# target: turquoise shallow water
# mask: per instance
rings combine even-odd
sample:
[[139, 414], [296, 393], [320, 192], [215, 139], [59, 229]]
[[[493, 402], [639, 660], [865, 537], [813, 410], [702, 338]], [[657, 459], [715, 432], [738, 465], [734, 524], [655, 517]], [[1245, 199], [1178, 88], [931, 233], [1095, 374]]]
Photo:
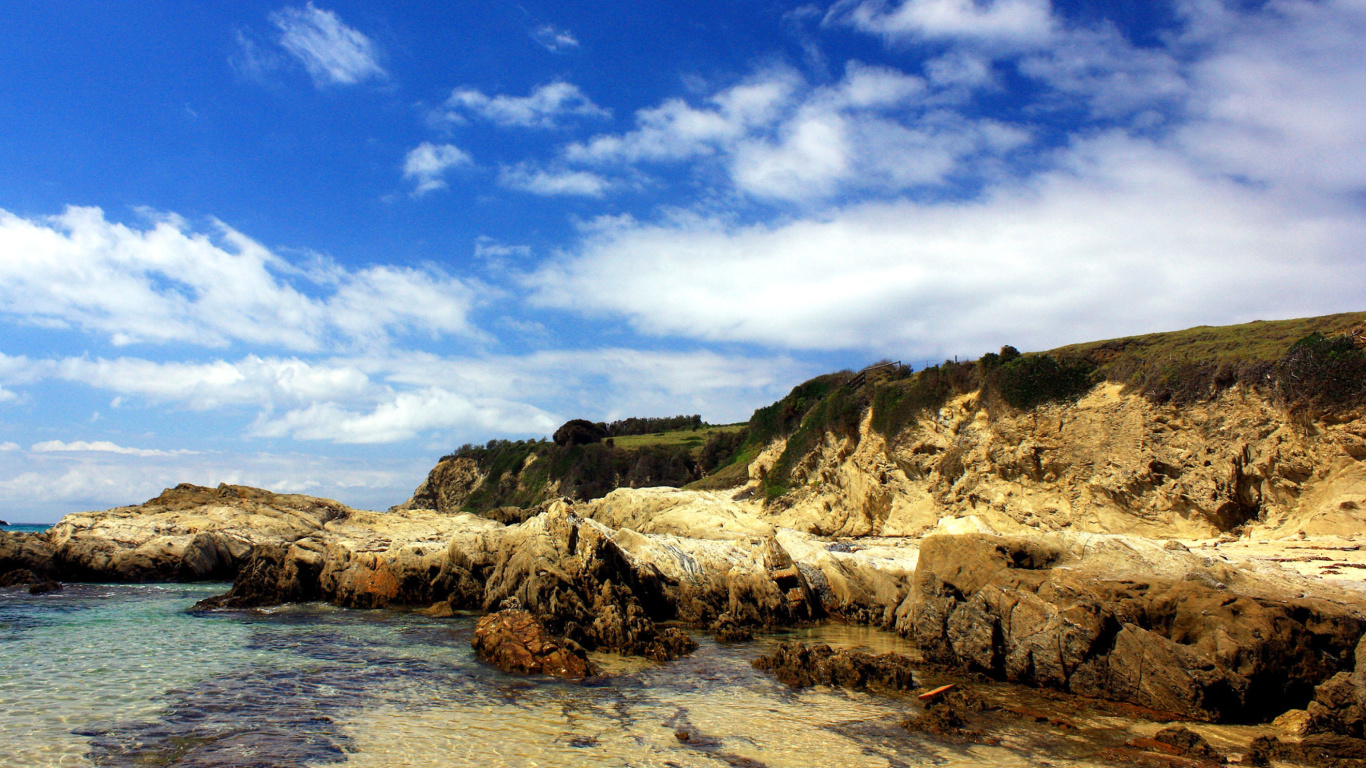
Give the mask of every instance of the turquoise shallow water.
[[[1054, 753], [1043, 759], [1027, 733], [996, 748], [943, 744], [907, 733], [898, 723], [919, 708], [914, 699], [825, 689], [795, 691], [754, 670], [748, 662], [779, 638], [723, 647], [700, 635], [701, 649], [690, 657], [665, 665], [601, 655], [608, 677], [590, 684], [513, 677], [481, 664], [469, 651], [474, 618], [430, 619], [410, 612], [342, 610], [323, 605], [291, 606], [264, 612], [186, 613], [193, 602], [226, 589], [224, 584], [200, 585], [68, 585], [62, 592], [33, 596], [21, 589], [0, 589], [0, 765], [10, 768], [33, 766], [325, 766], [747, 766], [1080, 765]], [[866, 629], [834, 626], [790, 634], [875, 651], [903, 648], [899, 637]]]

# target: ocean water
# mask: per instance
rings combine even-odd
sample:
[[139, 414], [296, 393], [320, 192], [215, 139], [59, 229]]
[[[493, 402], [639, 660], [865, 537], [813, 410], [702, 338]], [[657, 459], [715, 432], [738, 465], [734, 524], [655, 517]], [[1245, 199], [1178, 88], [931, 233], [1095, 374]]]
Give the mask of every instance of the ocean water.
[[23, 532], [42, 532], [47, 530], [53, 526], [50, 524], [39, 524], [16, 523], [10, 524], [0, 525], [0, 530], [6, 531]]
[[685, 659], [666, 664], [598, 655], [608, 674], [601, 680], [582, 683], [506, 675], [480, 662], [469, 649], [475, 618], [432, 619], [407, 611], [356, 611], [315, 604], [249, 612], [187, 613], [193, 602], [226, 589], [226, 584], [192, 585], [68, 585], [60, 592], [34, 596], [21, 589], [0, 589], [0, 765], [10, 768], [33, 766], [421, 766], [598, 766], [747, 767], [975, 765], [1094, 765], [1086, 750], [1027, 728], [1002, 731], [999, 746], [957, 744], [907, 732], [899, 723], [921, 711], [915, 698], [825, 689], [794, 690], [753, 669], [748, 662], [783, 638], [796, 637], [874, 651], [909, 650], [896, 635], [855, 627], [819, 627], [734, 645], [720, 645], [699, 634], [700, 650]]

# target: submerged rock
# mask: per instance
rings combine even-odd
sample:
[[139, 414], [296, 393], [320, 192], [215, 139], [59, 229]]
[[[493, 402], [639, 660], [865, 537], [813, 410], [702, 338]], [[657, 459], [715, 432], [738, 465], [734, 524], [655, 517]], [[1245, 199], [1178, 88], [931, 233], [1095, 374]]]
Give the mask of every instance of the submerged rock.
[[779, 681], [795, 687], [823, 685], [856, 689], [888, 691], [908, 691], [915, 687], [911, 660], [904, 655], [893, 653], [875, 655], [849, 650], [835, 650], [825, 644], [808, 644], [800, 642], [784, 642], [771, 654], [757, 658], [752, 663], [755, 668], [772, 673]]
[[1127, 741], [1126, 746], [1138, 749], [1189, 758], [1205, 763], [1222, 764], [1227, 762], [1226, 757], [1211, 746], [1205, 738], [1183, 726], [1173, 726], [1162, 729], [1150, 738], [1142, 737]]
[[61, 583], [38, 575], [27, 569], [18, 569], [0, 573], [0, 588], [13, 587], [28, 587], [30, 594], [36, 595], [56, 591], [60, 591], [63, 587]]
[[525, 674], [542, 674], [568, 678], [583, 678], [597, 674], [597, 669], [588, 658], [584, 649], [572, 640], [553, 636], [539, 620], [528, 611], [518, 608], [512, 608], [485, 615], [477, 622], [472, 646], [479, 655], [505, 672]]

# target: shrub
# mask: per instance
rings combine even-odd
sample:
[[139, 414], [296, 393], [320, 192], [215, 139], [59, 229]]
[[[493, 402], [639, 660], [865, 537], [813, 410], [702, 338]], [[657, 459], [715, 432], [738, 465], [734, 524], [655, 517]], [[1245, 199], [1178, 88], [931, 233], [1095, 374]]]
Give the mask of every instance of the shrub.
[[1366, 353], [1353, 337], [1345, 335], [1328, 336], [1315, 332], [1297, 341], [1276, 366], [1276, 381], [1280, 396], [1291, 405], [1329, 411], [1344, 407], [1361, 405], [1366, 399]]
[[992, 392], [1014, 408], [1027, 409], [1049, 402], [1076, 398], [1085, 393], [1092, 385], [1091, 375], [1095, 370], [1094, 365], [1084, 360], [1060, 360], [1047, 353], [1027, 355], [1007, 356], [1006, 351], [1014, 348], [1005, 347], [1000, 356], [1000, 362], [989, 370], [986, 380]]

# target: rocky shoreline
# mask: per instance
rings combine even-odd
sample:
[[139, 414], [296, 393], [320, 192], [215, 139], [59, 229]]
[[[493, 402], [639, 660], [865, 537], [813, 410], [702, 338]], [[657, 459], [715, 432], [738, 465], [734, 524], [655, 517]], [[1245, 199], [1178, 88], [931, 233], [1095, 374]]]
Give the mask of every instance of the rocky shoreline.
[[[1121, 706], [1140, 717], [1203, 723], [1275, 723], [1274, 742], [1244, 745], [1250, 758], [1366, 765], [1366, 708], [1366, 549], [1366, 417], [1355, 412], [1310, 422], [1238, 387], [1192, 407], [1162, 406], [1103, 384], [1075, 402], [1045, 405], [1028, 412], [994, 411], [976, 395], [960, 397], [889, 437], [875, 431], [867, 412], [855, 433], [827, 433], [787, 472], [799, 484], [780, 496], [760, 492], [787, 442], [777, 439], [749, 464], [749, 485], [724, 492], [622, 487], [590, 502], [554, 498], [527, 509], [460, 510], [483, 482], [521, 483], [515, 469], [491, 480], [465, 459], [442, 460], [410, 500], [385, 512], [352, 509], [331, 500], [237, 486], [178, 486], [141, 505], [70, 515], [44, 534], [0, 532], [0, 584], [50, 590], [64, 581], [233, 580], [228, 593], [200, 602], [195, 611], [251, 609], [291, 602], [324, 601], [347, 608], [408, 607], [437, 617], [481, 613], [474, 644], [482, 657], [506, 671], [588, 679], [598, 673], [590, 653], [614, 653], [667, 663], [697, 648], [687, 631], [711, 633], [718, 642], [745, 642], [757, 633], [823, 622], [861, 623], [898, 633], [920, 649], [916, 659], [870, 657], [822, 647], [789, 646], [757, 663], [785, 682], [904, 692], [916, 687], [921, 669]], [[965, 738], [964, 715], [935, 703], [916, 730]], [[1200, 745], [1170, 733], [1168, 757], [1186, 759]]]
[[[584, 652], [603, 651], [667, 661], [695, 648], [681, 626], [729, 636], [825, 620], [870, 623], [914, 639], [928, 663], [963, 673], [1131, 704], [1201, 722], [1258, 722], [1299, 711], [1300, 730], [1361, 737], [1366, 698], [1366, 650], [1359, 644], [1366, 624], [1360, 593], [1268, 562], [1234, 562], [1215, 549], [1125, 535], [1057, 532], [1015, 537], [986, 532], [981, 520], [950, 519], [923, 538], [836, 540], [766, 525], [760, 508], [719, 494], [656, 489], [620, 490], [593, 504], [553, 502], [522, 523], [507, 525], [471, 514], [441, 515], [429, 510], [363, 512], [326, 500], [230, 486], [213, 489], [182, 485], [138, 507], [73, 515], [43, 534], [0, 533], [0, 575], [38, 581], [150, 581], [236, 578], [230, 592], [197, 605], [196, 610], [239, 609], [318, 599], [353, 608], [412, 606], [436, 612], [481, 611], [490, 616], [484, 655], [506, 669], [580, 677], [593, 674]], [[808, 682], [861, 685], [867, 670], [807, 649], [791, 649]], [[895, 679], [895, 663], [878, 674]]]

